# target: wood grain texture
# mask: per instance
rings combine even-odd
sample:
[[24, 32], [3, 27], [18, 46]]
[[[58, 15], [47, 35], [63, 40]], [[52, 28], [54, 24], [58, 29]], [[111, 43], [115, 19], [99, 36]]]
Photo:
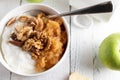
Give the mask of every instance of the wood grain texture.
[[93, 34], [92, 32], [92, 28], [86, 29], [80, 29], [76, 26], [74, 24], [72, 19], [71, 26], [71, 70], [72, 72], [76, 71], [81, 73], [82, 74], [87, 76], [92, 80], [93, 80], [93, 60], [94, 56], [93, 49], [93, 39], [92, 41], [93, 37], [92, 39]]
[[[111, 70], [106, 68], [101, 64], [99, 59], [98, 54], [99, 47], [104, 38], [114, 32], [118, 32], [120, 31], [118, 25], [120, 25], [120, 23], [117, 21], [120, 19], [116, 20], [115, 19], [108, 23], [106, 22], [102, 22], [98, 21], [94, 18], [92, 16], [92, 18], [94, 22], [93, 26], [89, 27], [91, 28], [85, 29], [81, 29], [79, 28], [75, 25], [74, 24], [72, 20], [71, 25], [72, 23], [71, 32], [71, 71], [77, 71], [83, 74], [84, 75], [88, 76], [91, 80], [119, 80], [120, 78], [119, 73], [120, 75], [120, 72], [118, 71]], [[113, 5], [116, 7], [117, 7], [117, 5]], [[118, 3], [119, 5], [120, 3], [120, 2]], [[120, 13], [116, 13], [119, 14], [120, 14]], [[120, 16], [115, 16], [118, 17]], [[110, 23], [115, 23], [113, 24]], [[73, 18], [72, 19], [73, 21]]]
[[10, 72], [4, 67], [2, 67], [4, 66], [0, 64], [0, 80], [10, 80]]
[[[19, 5], [20, 1], [18, 0], [0, 0], [0, 20], [12, 9]], [[1, 63], [0, 66], [0, 80], [10, 80], [11, 78], [11, 72], [6, 69]]]

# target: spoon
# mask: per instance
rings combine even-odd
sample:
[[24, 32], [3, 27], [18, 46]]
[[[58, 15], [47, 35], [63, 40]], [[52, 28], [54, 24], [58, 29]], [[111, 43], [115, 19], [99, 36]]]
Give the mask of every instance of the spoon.
[[69, 12], [58, 14], [52, 15], [48, 15], [48, 18], [54, 18], [63, 16], [76, 15], [90, 14], [101, 13], [105, 13], [112, 12], [113, 8], [112, 2], [111, 1], [107, 1], [107, 2], [100, 3], [92, 6], [81, 9], [76, 10]]

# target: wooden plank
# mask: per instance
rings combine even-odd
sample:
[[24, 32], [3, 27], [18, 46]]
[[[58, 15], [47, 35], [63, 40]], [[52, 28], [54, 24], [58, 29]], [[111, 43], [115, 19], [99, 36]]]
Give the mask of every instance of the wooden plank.
[[[0, 3], [0, 20], [12, 9], [19, 5], [19, 0], [1, 0]], [[0, 64], [0, 80], [10, 80], [11, 76], [9, 75], [11, 75], [10, 71], [8, 71], [5, 67], [4, 68], [2, 64]]]
[[0, 80], [10, 80], [10, 72], [4, 67], [2, 67], [4, 66], [0, 64]]
[[[72, 21], [71, 37], [71, 71], [77, 71], [87, 76], [92, 80], [119, 80], [120, 78], [119, 73], [120, 75], [120, 72], [119, 71], [115, 71], [107, 69], [101, 65], [100, 60], [99, 62], [98, 52], [99, 46], [102, 40], [108, 35], [113, 32], [115, 32], [119, 30], [118, 28], [116, 29], [112, 27], [111, 26], [111, 29], [109, 25], [108, 27], [106, 22], [104, 23], [97, 21], [93, 19], [94, 21], [94, 25], [91, 27], [87, 29], [80, 29], [75, 26], [73, 22]], [[116, 8], [116, 7], [118, 3], [116, 3], [114, 2], [114, 7]], [[116, 25], [118, 24], [113, 24]], [[113, 0], [113, 1], [116, 1], [114, 0]], [[117, 0], [116, 2], [118, 2]]]
[[[76, 26], [73, 22], [73, 17], [71, 17], [71, 72], [77, 71], [78, 72], [88, 77], [92, 80], [93, 80], [93, 59], [95, 55], [94, 56], [93, 49], [93, 41], [94, 43], [93, 38], [93, 32], [92, 27], [85, 29], [78, 28], [78, 26]], [[73, 7], [72, 10], [74, 10]], [[83, 17], [84, 19], [84, 16]]]
[[[70, 68], [69, 63], [69, 53], [63, 63], [54, 70], [50, 71], [52, 72], [48, 74], [35, 77], [27, 77], [21, 76], [14, 74], [12, 74], [12, 76], [11, 80], [67, 80], [69, 73]], [[39, 4], [45, 4], [51, 6], [55, 8], [61, 12], [64, 12], [69, 11], [69, 4], [68, 0], [46, 0], [43, 2]], [[28, 3], [26, 0], [22, 0], [22, 4], [24, 4]], [[67, 17], [67, 20], [69, 20], [69, 17]], [[64, 6], [63, 4], [64, 2]]]

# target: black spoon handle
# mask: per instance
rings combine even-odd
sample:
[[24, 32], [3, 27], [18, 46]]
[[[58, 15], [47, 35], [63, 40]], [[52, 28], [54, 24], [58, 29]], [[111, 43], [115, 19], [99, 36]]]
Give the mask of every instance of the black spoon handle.
[[112, 12], [113, 8], [112, 2], [110, 1], [106, 1], [108, 2], [105, 2], [92, 6], [85, 8], [76, 10], [69, 12], [55, 15], [49, 15], [48, 17], [50, 18], [62, 16], [75, 15], [88, 14], [101, 13], [105, 13]]

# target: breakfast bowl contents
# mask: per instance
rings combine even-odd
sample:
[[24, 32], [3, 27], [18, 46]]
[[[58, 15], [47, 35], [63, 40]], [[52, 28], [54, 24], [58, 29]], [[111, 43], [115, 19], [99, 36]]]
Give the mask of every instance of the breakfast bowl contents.
[[[1, 34], [1, 52], [0, 56], [2, 60], [1, 61], [1, 62], [6, 68], [15, 73], [22, 75], [28, 76], [32, 76], [41, 74], [49, 72], [52, 69], [57, 68], [55, 67], [59, 64], [63, 64], [61, 62], [63, 61], [67, 52], [69, 43], [69, 31], [68, 26], [64, 18], [56, 17], [58, 18], [51, 18], [51, 19], [47, 17], [49, 14], [57, 14], [58, 12], [51, 8], [45, 5], [41, 5], [32, 4], [28, 5], [25, 5], [17, 8], [11, 12], [5, 17], [1, 23], [3, 22], [3, 26]], [[20, 13], [19, 11], [20, 9]]]
[[[14, 26], [14, 30], [10, 35], [10, 40], [8, 40], [8, 42], [16, 46], [21, 47], [22, 50], [28, 52], [31, 56], [31, 57], [35, 62], [35, 70], [36, 72], [40, 72], [48, 69], [55, 65], [60, 59], [61, 58], [66, 47], [67, 38], [67, 34], [64, 28], [63, 22], [61, 18], [49, 19], [48, 20], [47, 15], [42, 12], [35, 16], [26, 15], [28, 16], [20, 16], [17, 21], [18, 21], [16, 25]], [[7, 23], [7, 27], [9, 27], [11, 23], [11, 25], [15, 22], [15, 18], [13, 18]], [[21, 22], [22, 24], [18, 23]]]

